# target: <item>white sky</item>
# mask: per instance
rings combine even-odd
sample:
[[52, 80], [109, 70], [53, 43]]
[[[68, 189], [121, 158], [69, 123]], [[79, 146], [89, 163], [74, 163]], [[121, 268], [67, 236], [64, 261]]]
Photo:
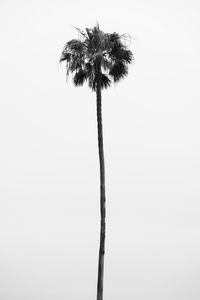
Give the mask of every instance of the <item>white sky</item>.
[[58, 60], [65, 42], [77, 36], [71, 25], [82, 28], [95, 26], [97, 20], [104, 32], [130, 33], [134, 38], [132, 46], [136, 62], [130, 67], [127, 79], [103, 93], [103, 111], [106, 165], [107, 221], [105, 276], [105, 299], [114, 300], [200, 300], [200, 294], [200, 187], [200, 142], [199, 138], [200, 124], [199, 118], [200, 100], [199, 82], [200, 64], [200, 43], [199, 39], [200, 19], [200, 3], [196, 1], [149, 1], [145, 0], [121, 1], [86, 1], [0, 0], [0, 34], [1, 38], [0, 57], [0, 166], [0, 300], [78, 300], [94, 299], [96, 294], [97, 264], [99, 240], [99, 171], [97, 145], [95, 94], [86, 87], [76, 89], [70, 81], [66, 85], [65, 76], [65, 66], [59, 67]]

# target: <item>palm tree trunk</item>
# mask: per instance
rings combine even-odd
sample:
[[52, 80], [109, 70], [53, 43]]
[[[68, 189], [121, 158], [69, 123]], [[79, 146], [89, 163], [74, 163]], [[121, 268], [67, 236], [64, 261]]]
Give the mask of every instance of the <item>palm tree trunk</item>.
[[100, 242], [99, 253], [98, 270], [97, 291], [97, 300], [103, 300], [103, 285], [104, 265], [105, 243], [105, 211], [106, 213], [105, 204], [105, 167], [104, 161], [103, 140], [103, 132], [102, 121], [101, 100], [101, 91], [100, 78], [97, 83], [97, 88], [96, 92], [97, 100], [97, 118], [98, 140], [99, 159], [100, 165], [100, 213], [101, 217], [100, 228]]

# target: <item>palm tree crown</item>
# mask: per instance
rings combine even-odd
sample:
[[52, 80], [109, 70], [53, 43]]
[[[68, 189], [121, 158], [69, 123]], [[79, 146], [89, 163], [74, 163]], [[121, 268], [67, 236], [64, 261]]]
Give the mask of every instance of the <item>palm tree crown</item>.
[[85, 32], [77, 28], [76, 28], [81, 36], [77, 39], [73, 39], [66, 43], [61, 55], [60, 62], [66, 61], [67, 75], [72, 72], [73, 81], [76, 86], [81, 86], [87, 81], [90, 88], [94, 91], [96, 91], [98, 78], [100, 80], [101, 88], [106, 88], [110, 86], [112, 81], [116, 82], [125, 77], [128, 73], [128, 65], [133, 61], [133, 54], [127, 47], [123, 40], [127, 36], [123, 35], [120, 36], [118, 33], [105, 33], [99, 29], [99, 25], [97, 25], [91, 29], [86, 28]]

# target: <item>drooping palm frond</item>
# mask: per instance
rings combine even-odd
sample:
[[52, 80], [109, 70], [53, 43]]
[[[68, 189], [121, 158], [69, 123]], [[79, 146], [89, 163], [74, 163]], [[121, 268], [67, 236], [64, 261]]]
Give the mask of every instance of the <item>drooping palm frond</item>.
[[73, 81], [76, 87], [77, 86], [82, 86], [87, 79], [87, 72], [84, 70], [80, 69], [77, 73], [76, 72], [73, 78]]
[[111, 81], [107, 75], [103, 74], [101, 74], [101, 87], [102, 89], [106, 89], [106, 88], [110, 87], [111, 83]]
[[61, 56], [59, 62], [66, 61], [64, 60], [69, 61], [70, 61], [71, 56], [70, 53], [63, 51]]
[[67, 77], [71, 72], [73, 76], [74, 85], [78, 86], [82, 85], [87, 81], [90, 88], [95, 91], [97, 87], [97, 80], [100, 80], [100, 85], [102, 89], [104, 89], [110, 86], [112, 80], [116, 82], [125, 77], [128, 73], [128, 66], [133, 60], [133, 55], [131, 51], [123, 41], [124, 37], [115, 32], [113, 33], [105, 33], [101, 31], [98, 24], [96, 26], [90, 29], [86, 27], [85, 31], [76, 28], [79, 34], [79, 38], [68, 41], [65, 45], [60, 58], [60, 62], [66, 61]]
[[132, 62], [133, 56], [131, 51], [124, 48], [123, 46], [119, 45], [114, 45], [114, 46], [111, 51], [110, 53], [114, 60], [115, 59], [120, 60], [128, 64], [130, 64]]
[[65, 45], [61, 54], [60, 61], [61, 62], [65, 60], [68, 62], [73, 60], [77, 58], [78, 56], [81, 57], [85, 50], [85, 46], [83, 42], [77, 39], [73, 39], [69, 41], [65, 44]]
[[121, 61], [117, 61], [113, 66], [110, 71], [109, 74], [113, 79], [115, 83], [116, 82], [125, 77], [128, 73], [128, 68], [126, 64]]

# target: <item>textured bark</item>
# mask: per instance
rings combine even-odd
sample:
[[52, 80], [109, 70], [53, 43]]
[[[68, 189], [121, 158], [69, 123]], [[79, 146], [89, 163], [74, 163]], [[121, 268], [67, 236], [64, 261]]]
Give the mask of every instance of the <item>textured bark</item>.
[[103, 129], [102, 122], [101, 97], [101, 93], [100, 78], [97, 83], [97, 88], [96, 92], [97, 98], [97, 117], [98, 139], [99, 160], [100, 166], [100, 213], [101, 217], [100, 228], [100, 242], [99, 253], [98, 270], [97, 291], [97, 300], [103, 300], [103, 285], [104, 269], [104, 265], [105, 243], [105, 211], [106, 213], [105, 204], [105, 167], [104, 160], [103, 139]]

